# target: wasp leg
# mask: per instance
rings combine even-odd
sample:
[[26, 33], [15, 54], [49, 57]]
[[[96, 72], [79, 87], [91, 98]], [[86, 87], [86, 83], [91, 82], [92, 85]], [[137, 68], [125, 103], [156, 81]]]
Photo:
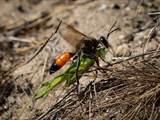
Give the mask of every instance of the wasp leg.
[[79, 94], [79, 90], [80, 92], [79, 87], [79, 81], [78, 72], [80, 64], [81, 51], [78, 51], [77, 53], [78, 59], [76, 71], [76, 76], [77, 88], [77, 94]]
[[99, 57], [95, 56], [95, 61], [98, 67], [100, 67], [98, 58]]
[[[93, 86], [95, 97], [96, 99], [97, 97], [97, 93], [96, 89], [95, 82], [97, 78], [98, 72], [98, 70], [95, 70], [95, 72], [93, 72], [94, 76], [94, 78], [92, 82], [93, 82]], [[98, 60], [98, 65], [96, 61], [96, 63], [98, 66], [100, 69], [99, 62]]]
[[[96, 57], [94, 58], [97, 65], [97, 70], [96, 71], [98, 70], [102, 72], [105, 72], [103, 68], [100, 66], [98, 56], [94, 56]], [[99, 72], [97, 72], [97, 73], [98, 73]]]

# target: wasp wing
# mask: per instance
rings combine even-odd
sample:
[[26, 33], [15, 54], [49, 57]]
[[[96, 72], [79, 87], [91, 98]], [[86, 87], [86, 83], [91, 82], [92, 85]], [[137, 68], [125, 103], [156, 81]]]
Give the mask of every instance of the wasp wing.
[[62, 22], [60, 26], [58, 31], [60, 34], [64, 39], [65, 40], [75, 48], [76, 48], [76, 50], [81, 48], [82, 47], [85, 40], [91, 40], [92, 38], [84, 34], [76, 29], [70, 25], [65, 23], [66, 22]]

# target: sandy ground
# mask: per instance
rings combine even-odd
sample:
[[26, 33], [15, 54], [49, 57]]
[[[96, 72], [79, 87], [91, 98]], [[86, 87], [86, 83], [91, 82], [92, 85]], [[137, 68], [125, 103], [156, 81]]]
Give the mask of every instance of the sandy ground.
[[[56, 90], [51, 91], [48, 97], [43, 98], [36, 102], [34, 107], [32, 110], [32, 95], [37, 88], [45, 81], [47, 81], [50, 76], [48, 71], [54, 56], [61, 52], [70, 49], [69, 44], [62, 40], [61, 40], [59, 35], [57, 40], [52, 40], [37, 57], [28, 64], [23, 66], [9, 74], [5, 77], [5, 72], [11, 70], [15, 65], [23, 63], [31, 57], [43, 41], [47, 39], [55, 29], [57, 23], [55, 22], [57, 18], [61, 19], [67, 23], [72, 25], [77, 29], [87, 35], [97, 38], [101, 36], [106, 36], [109, 29], [112, 24], [117, 20], [117, 26], [121, 28], [109, 37], [109, 42], [115, 51], [117, 57], [126, 57], [139, 54], [156, 49], [159, 44], [159, 39], [160, 35], [158, 30], [151, 40], [148, 39], [151, 32], [156, 23], [156, 16], [149, 16], [148, 13], [159, 9], [160, 4], [159, 0], [134, 1], [128, 0], [81, 0], [77, 1], [71, 0], [64, 0], [62, 3], [58, 0], [14, 0], [16, 1], [8, 0], [0, 0], [0, 7], [1, 9], [0, 14], [0, 64], [0, 72], [2, 77], [0, 83], [0, 119], [5, 120], [11, 119], [15, 120], [18, 119], [22, 120], [27, 119], [34, 119], [40, 115], [56, 103], [60, 96], [64, 91], [57, 87]], [[106, 56], [107, 61], [111, 62], [113, 57], [109, 52]], [[74, 119], [76, 118], [83, 119], [76, 114]], [[103, 119], [97, 117], [93, 119]], [[83, 80], [82, 83], [87, 84]], [[147, 40], [147, 44], [144, 46]], [[106, 116], [103, 113], [102, 116]]]

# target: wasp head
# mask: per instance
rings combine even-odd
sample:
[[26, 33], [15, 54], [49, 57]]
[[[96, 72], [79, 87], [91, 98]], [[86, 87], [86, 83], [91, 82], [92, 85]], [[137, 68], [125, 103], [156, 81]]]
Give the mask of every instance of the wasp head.
[[107, 48], [111, 47], [107, 40], [104, 36], [101, 36], [100, 39], [100, 43], [106, 47]]
[[103, 36], [101, 36], [100, 39], [100, 44], [101, 44], [107, 48], [107, 49], [111, 50], [111, 53], [114, 54], [115, 54], [115, 52], [111, 45], [109, 44], [108, 39]]

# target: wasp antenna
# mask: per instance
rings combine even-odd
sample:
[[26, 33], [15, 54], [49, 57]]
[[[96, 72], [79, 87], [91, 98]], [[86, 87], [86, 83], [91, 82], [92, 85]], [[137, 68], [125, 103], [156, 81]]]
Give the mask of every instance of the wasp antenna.
[[[121, 28], [117, 27], [114, 29], [113, 29], [115, 26], [117, 22], [118, 21], [115, 21], [110, 28], [106, 38], [108, 40], [109, 37], [111, 33], [113, 33], [115, 31], [120, 29]], [[109, 48], [110, 52], [114, 55], [113, 56], [115, 55], [115, 51], [112, 46], [108, 43]]]
[[109, 35], [115, 31], [121, 29], [118, 27], [114, 29], [108, 33]]
[[110, 32], [116, 24], [117, 22], [118, 21], [114, 21], [114, 22], [110, 28], [109, 31]]
[[[107, 34], [107, 40], [110, 34], [117, 30], [120, 29], [118, 26], [117, 28], [113, 29], [117, 22], [117, 21], [116, 21], [112, 24], [112, 26], [110, 27], [108, 34]], [[113, 30], [112, 30], [113, 29]]]

